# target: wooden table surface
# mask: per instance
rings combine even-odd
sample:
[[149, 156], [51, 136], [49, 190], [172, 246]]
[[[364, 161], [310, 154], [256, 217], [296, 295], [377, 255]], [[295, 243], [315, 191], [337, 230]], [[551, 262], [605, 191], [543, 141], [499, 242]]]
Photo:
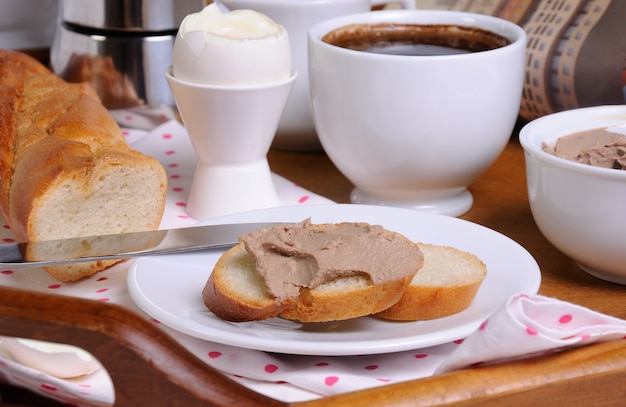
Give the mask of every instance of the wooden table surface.
[[[402, 405], [501, 406], [561, 405], [572, 406], [621, 406], [626, 404], [626, 340], [590, 346], [570, 351], [506, 364], [476, 368], [430, 378], [308, 402], [285, 404], [259, 400], [234, 386], [220, 380], [211, 390], [208, 381], [218, 380], [193, 361], [177, 366], [195, 372], [199, 382], [195, 389], [185, 390], [193, 394], [192, 400], [204, 399], [199, 405], [228, 405], [227, 401], [216, 401], [215, 394], [228, 395], [246, 394], [246, 400], [237, 400], [236, 405], [271, 405], [310, 407], [329, 405], [340, 406], [398, 406]], [[626, 287], [602, 281], [588, 275], [545, 240], [534, 223], [527, 199], [523, 150], [514, 136], [495, 164], [470, 188], [474, 198], [473, 208], [461, 218], [489, 227], [519, 242], [535, 257], [542, 271], [541, 294], [571, 302], [626, 320]], [[72, 331], [76, 322], [67, 322], [69, 317], [84, 322], [96, 331], [103, 331], [101, 327], [89, 323], [89, 314], [99, 313], [115, 314], [119, 312], [103, 304], [91, 304], [87, 307], [99, 307], [76, 318], [70, 311], [58, 318], [44, 309], [62, 304], [45, 305], [51, 302], [50, 297], [35, 298], [26, 293], [4, 292], [0, 287], [0, 296], [12, 296], [10, 301], [0, 300], [0, 334], [27, 334], [59, 340], [65, 337], [58, 332], [61, 325]], [[324, 153], [301, 153], [272, 150], [268, 157], [273, 171], [284, 176], [311, 191], [341, 203], [348, 203], [352, 185], [334, 166]], [[101, 346], [93, 346], [94, 338], [73, 335], [74, 342], [93, 352], [113, 374], [120, 401], [132, 400], [136, 393], [124, 390], [124, 381], [137, 379], [137, 374], [129, 374], [131, 363], [107, 360], [113, 352], [101, 352]], [[132, 349], [143, 359], [154, 357], [153, 347], [144, 345]], [[144, 368], [168, 369], [168, 363], [151, 360]], [[119, 342], [125, 342], [127, 338], [115, 331], [106, 334]], [[57, 324], [42, 331], [35, 328], [36, 323], [45, 324], [45, 320]], [[13, 394], [13, 389], [2, 385], [0, 392], [4, 396]], [[192, 405], [183, 395], [171, 395], [173, 399]], [[26, 312], [21, 309], [32, 303], [37, 312]], [[144, 329], [140, 321], [133, 320], [133, 328]], [[164, 400], [165, 391], [153, 400]], [[167, 337], [156, 340], [166, 343]], [[149, 390], [141, 397], [150, 397]], [[119, 318], [131, 320], [130, 315]], [[64, 305], [66, 311], [74, 308]], [[113, 362], [125, 364], [122, 368]], [[142, 374], [142, 380], [146, 380], [147, 374]]]

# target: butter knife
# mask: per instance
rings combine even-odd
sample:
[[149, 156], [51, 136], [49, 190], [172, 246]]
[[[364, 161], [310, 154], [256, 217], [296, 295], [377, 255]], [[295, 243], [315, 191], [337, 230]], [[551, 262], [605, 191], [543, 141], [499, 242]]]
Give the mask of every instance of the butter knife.
[[0, 244], [0, 270], [39, 267], [103, 260], [132, 258], [141, 256], [171, 254], [213, 249], [228, 248], [237, 244], [239, 236], [260, 228], [278, 224], [276, 223], [240, 223], [202, 226], [173, 229], [94, 236], [23, 243]]

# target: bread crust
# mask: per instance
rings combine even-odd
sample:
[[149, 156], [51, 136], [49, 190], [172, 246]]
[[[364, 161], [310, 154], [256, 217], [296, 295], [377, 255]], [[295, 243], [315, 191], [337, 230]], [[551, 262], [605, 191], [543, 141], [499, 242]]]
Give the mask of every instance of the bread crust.
[[276, 317], [286, 308], [290, 306], [288, 302], [282, 303], [276, 302], [264, 288], [260, 279], [256, 275], [259, 292], [258, 296], [242, 295], [240, 291], [226, 279], [224, 271], [232, 267], [239, 267], [235, 272], [246, 273], [250, 279], [255, 279], [254, 262], [242, 244], [238, 244], [225, 252], [219, 259], [202, 291], [203, 302], [217, 317], [234, 322], [256, 321]]
[[[31, 57], [15, 51], [0, 50], [0, 211], [20, 242], [157, 229], [164, 210], [168, 176], [158, 161], [131, 149], [126, 142], [118, 125], [103, 105], [95, 91], [88, 84], [73, 84], [65, 82]], [[64, 281], [74, 281], [103, 269], [115, 261], [46, 268], [53, 276]], [[107, 198], [101, 188], [115, 185], [136, 189], [137, 194], [149, 197], [149, 203], [135, 202], [141, 210], [132, 210], [131, 196], [112, 189]], [[57, 215], [56, 208], [67, 204], [83, 215], [77, 216], [72, 227], [66, 225], [71, 219], [48, 219]], [[52, 221], [64, 226], [59, 228], [41, 227]], [[95, 213], [94, 219], [87, 219], [85, 213]], [[61, 198], [67, 193], [66, 202]]]
[[[486, 265], [476, 256], [453, 247], [419, 243], [418, 245], [425, 256], [424, 267], [414, 278], [398, 302], [374, 316], [384, 319], [403, 321], [411, 321], [435, 319], [455, 314], [469, 307], [474, 299], [487, 273]], [[434, 273], [447, 274], [445, 282], [437, 278], [430, 280], [428, 276]]]
[[296, 302], [291, 307], [287, 307], [279, 314], [282, 318], [304, 322], [321, 322], [350, 319], [377, 313], [394, 305], [401, 298], [412, 278], [407, 277], [376, 285], [371, 284], [341, 293], [335, 292], [326, 293], [318, 289], [302, 289]]

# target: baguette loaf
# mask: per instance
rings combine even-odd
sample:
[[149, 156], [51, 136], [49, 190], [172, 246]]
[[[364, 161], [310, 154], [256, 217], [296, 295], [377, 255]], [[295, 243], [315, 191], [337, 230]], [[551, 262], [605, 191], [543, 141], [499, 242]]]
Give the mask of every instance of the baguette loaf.
[[424, 264], [421, 270], [415, 276], [399, 301], [391, 307], [374, 316], [385, 319], [404, 321], [411, 321], [433, 319], [451, 315], [466, 309], [472, 302], [487, 273], [486, 265], [475, 255], [452, 247], [419, 243], [418, 245], [424, 255]]
[[[397, 302], [415, 274], [422, 266], [423, 256], [415, 244], [401, 235], [381, 228], [376, 231], [377, 236], [373, 241], [370, 254], [363, 251], [364, 246], [351, 240], [351, 230], [335, 239], [312, 239], [322, 253], [318, 257], [311, 254], [297, 238], [286, 238], [287, 257], [292, 256], [299, 265], [294, 268], [298, 274], [294, 280], [315, 280], [320, 271], [311, 272], [311, 264], [324, 268], [326, 253], [337, 250], [337, 254], [348, 254], [357, 258], [354, 264], [379, 263], [369, 271], [346, 265], [352, 264], [352, 260], [341, 259], [331, 278], [314, 287], [298, 283], [295, 296], [280, 297], [269, 292], [268, 283], [259, 272], [259, 262], [248, 251], [243, 242], [230, 249], [218, 260], [202, 292], [203, 300], [208, 309], [221, 319], [237, 322], [260, 320], [279, 316], [283, 318], [305, 322], [322, 322], [354, 318], [375, 313], [385, 309]], [[279, 284], [293, 276], [290, 260], [284, 260], [275, 272]], [[348, 224], [327, 224], [315, 225], [305, 224], [306, 232], [314, 235]], [[374, 268], [379, 268], [394, 267], [399, 272], [376, 282], [372, 274]], [[275, 247], [273, 239], [269, 244], [264, 241], [262, 245]], [[379, 261], [372, 260], [378, 253], [381, 257]], [[286, 252], [279, 251], [278, 257], [282, 257]], [[352, 224], [361, 227], [365, 224]], [[365, 262], [358, 262], [362, 257]], [[299, 278], [306, 274], [306, 279]]]
[[[96, 93], [88, 84], [69, 84], [53, 74], [40, 63], [24, 54], [0, 49], [0, 211], [19, 241], [35, 241], [156, 229], [159, 225], [164, 209], [167, 179], [164, 169], [158, 161], [131, 149], [125, 141], [120, 128], [101, 103]], [[61, 281], [74, 281], [106, 268], [118, 260], [46, 268], [50, 274]]]

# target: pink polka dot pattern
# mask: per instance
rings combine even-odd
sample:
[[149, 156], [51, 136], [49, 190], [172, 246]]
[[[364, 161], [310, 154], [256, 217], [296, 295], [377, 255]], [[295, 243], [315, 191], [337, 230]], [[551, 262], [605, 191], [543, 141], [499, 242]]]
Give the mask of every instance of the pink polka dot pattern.
[[366, 370], [373, 370], [378, 369], [378, 366], [376, 365], [368, 365], [363, 368]]
[[518, 295], [513, 297], [484, 323], [452, 353], [436, 371], [440, 373], [468, 366], [475, 366], [489, 362], [551, 353], [601, 340], [607, 340], [621, 338], [626, 330], [626, 322], [579, 306], [539, 295]]
[[58, 390], [57, 387], [50, 384], [44, 383], [42, 383], [41, 386], [41, 388], [45, 390], [54, 392]]
[[[140, 129], [123, 128], [122, 134], [131, 146], [158, 159], [162, 164], [168, 175], [168, 191], [166, 207], [161, 227], [181, 227], [194, 225], [197, 221], [186, 214], [186, 202], [195, 169], [196, 157], [187, 135], [180, 124], [172, 121], [150, 131], [144, 131]], [[55, 280], [42, 269], [25, 272], [15, 272], [11, 270], [0, 270], [0, 284], [33, 290], [80, 297], [103, 302], [120, 303], [126, 306], [134, 307], [126, 289], [126, 273], [130, 263], [121, 264], [78, 283], [61, 283]], [[80, 383], [72, 382], [73, 389], [65, 386], [54, 386], [55, 382], [42, 382], [40, 378], [19, 377], [20, 382], [28, 382], [40, 392], [56, 392], [58, 397], [63, 398], [63, 394], [74, 394], [67, 397], [68, 403], [73, 404], [81, 397], [89, 398], [96, 394], [102, 399], [102, 392], [107, 392], [107, 387], [102, 385], [98, 376], [90, 377]], [[285, 204], [303, 204], [330, 203], [326, 199], [311, 193], [277, 176], [279, 195]], [[211, 364], [221, 363], [230, 364], [237, 361], [243, 363], [249, 359], [240, 354], [240, 350], [228, 348], [227, 352], [221, 349], [206, 349], [211, 346], [209, 342], [199, 341], [203, 345], [190, 348], [198, 355], [205, 355], [204, 360]], [[268, 375], [273, 376], [276, 383], [287, 383], [290, 377], [285, 373], [281, 363], [268, 361], [264, 363], [252, 364], [266, 380]], [[146, 120], [134, 113], [118, 112], [113, 115], [121, 123], [145, 124]], [[7, 223], [1, 219], [0, 242], [13, 244], [16, 240]], [[7, 362], [0, 354], [0, 374], [9, 377], [11, 373], [5, 373]], [[311, 362], [307, 368], [319, 370], [333, 370], [332, 366], [315, 366]], [[250, 369], [241, 369], [241, 377], [246, 376]], [[160, 325], [159, 321], [146, 316], [148, 320], [155, 324]], [[90, 386], [90, 380], [95, 380], [97, 387]], [[167, 116], [160, 116], [157, 120], [167, 120]]]
[[[300, 390], [304, 388], [317, 395], [331, 395], [336, 393], [414, 379], [440, 372], [437, 367], [446, 370], [489, 363], [499, 357], [516, 357], [557, 351], [564, 347], [590, 343], [600, 339], [626, 339], [626, 323], [576, 306], [539, 296], [521, 295], [513, 298], [488, 320], [477, 326], [474, 335], [448, 343], [427, 348], [387, 354], [336, 357], [279, 355], [198, 340], [191, 340], [147, 315], [147, 320], [161, 327], [174, 338], [180, 338], [182, 344], [206, 363], [239, 379], [253, 387], [258, 383], [269, 387], [271, 383], [280, 384], [280, 392], [292, 391], [284, 384], [291, 383]], [[196, 220], [186, 214], [186, 203], [195, 168], [196, 157], [184, 129], [177, 122], [167, 122], [145, 133], [135, 129], [123, 132], [131, 146], [159, 159], [168, 174], [168, 192], [166, 209], [161, 227], [181, 227], [195, 224]], [[42, 270], [35, 270], [25, 273], [8, 270], [0, 271], [0, 284], [59, 294], [70, 295], [119, 304], [138, 310], [128, 295], [126, 281], [129, 262], [108, 270], [79, 283], [59, 283]], [[325, 203], [329, 202], [279, 176], [275, 180], [283, 205]], [[82, 394], [86, 399], [100, 390], [98, 386], [90, 385], [86, 379], [74, 384], [74, 394]], [[42, 392], [61, 392], [68, 390], [38, 377], [31, 385]], [[0, 239], [7, 244], [16, 240], [5, 222], [0, 230]], [[140, 120], [136, 115], [122, 113], [117, 117], [137, 124]], [[0, 374], [4, 373], [12, 362], [0, 357]], [[67, 400], [75, 404], [76, 396]]]
[[270, 374], [274, 373], [278, 370], [278, 366], [277, 366], [273, 364], [267, 364], [266, 366], [265, 364], [264, 370], [266, 373], [270, 373]]
[[526, 331], [528, 335], [532, 335], [532, 336], [540, 334], [536, 331], [536, 330], [530, 327], [526, 327]]
[[324, 383], [328, 386], [333, 386], [339, 381], [339, 377], [335, 376], [328, 376], [324, 379]]

